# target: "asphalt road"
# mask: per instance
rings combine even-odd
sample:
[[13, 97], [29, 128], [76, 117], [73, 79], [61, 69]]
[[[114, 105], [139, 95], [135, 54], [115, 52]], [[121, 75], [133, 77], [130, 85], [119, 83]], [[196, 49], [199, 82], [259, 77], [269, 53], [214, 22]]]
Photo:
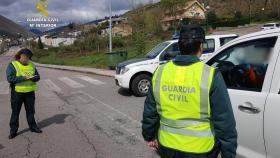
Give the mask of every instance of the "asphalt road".
[[0, 141], [0, 158], [7, 158], [85, 158], [149, 158], [158, 157], [156, 153], [145, 145], [141, 135], [141, 123], [144, 98], [138, 98], [131, 95], [128, 91], [120, 89], [116, 87], [113, 78], [79, 73], [66, 71], [38, 68], [41, 78], [39, 83], [40, 89], [36, 95], [36, 119], [44, 134], [36, 134], [29, 131], [25, 116], [24, 106], [21, 112], [19, 134], [14, 140], [8, 140], [9, 130], [9, 121], [11, 112], [10, 103], [9, 85], [6, 81], [5, 69], [7, 65], [11, 60], [16, 48], [12, 48], [9, 52], [0, 57]]

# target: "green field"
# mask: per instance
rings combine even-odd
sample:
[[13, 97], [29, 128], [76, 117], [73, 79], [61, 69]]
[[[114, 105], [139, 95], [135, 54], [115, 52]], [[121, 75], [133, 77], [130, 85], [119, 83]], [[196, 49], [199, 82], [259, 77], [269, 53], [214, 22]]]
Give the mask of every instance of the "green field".
[[[71, 47], [67, 46], [69, 47], [63, 47], [44, 49], [43, 50], [39, 49], [33, 49], [34, 55], [33, 60], [36, 62], [44, 64], [64, 65], [75, 66], [87, 67], [98, 68], [107, 68], [107, 60], [106, 51], [102, 51], [102, 53], [98, 53], [91, 51], [81, 53], [74, 48], [73, 49], [72, 47], [73, 51], [71, 51]], [[132, 46], [129, 46], [121, 48], [116, 48], [112, 50], [114, 51], [127, 51], [128, 53], [128, 59], [140, 57], [142, 57], [156, 45], [161, 41], [150, 41], [146, 43], [145, 53], [143, 54], [138, 54], [136, 49]]]

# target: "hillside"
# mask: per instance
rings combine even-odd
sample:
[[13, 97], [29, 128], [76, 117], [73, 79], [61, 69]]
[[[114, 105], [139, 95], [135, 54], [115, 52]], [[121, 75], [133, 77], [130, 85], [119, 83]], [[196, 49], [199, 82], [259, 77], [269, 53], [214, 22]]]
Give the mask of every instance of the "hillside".
[[[209, 12], [214, 12], [219, 19], [228, 19], [236, 17], [240, 18], [241, 17], [249, 17], [251, 12], [252, 21], [265, 21], [276, 20], [280, 18], [280, 1], [278, 0], [233, 0], [235, 1], [229, 0], [198, 0], [201, 4], [205, 4], [204, 5], [209, 7], [208, 13]], [[130, 16], [136, 13], [137, 15], [137, 10], [142, 9], [149, 12], [153, 12], [158, 9], [162, 7], [160, 7], [160, 2], [157, 2], [159, 3], [144, 5], [146, 6], [136, 6], [136, 9], [129, 11], [123, 15]], [[185, 0], [186, 2], [192, 0]]]
[[[23, 27], [17, 24], [11, 20], [1, 15], [0, 16], [0, 35], [5, 35], [9, 37], [16, 37], [18, 33], [24, 36], [25, 37], [27, 37], [28, 35], [28, 31]], [[29, 36], [32, 35], [32, 33], [29, 33]]]

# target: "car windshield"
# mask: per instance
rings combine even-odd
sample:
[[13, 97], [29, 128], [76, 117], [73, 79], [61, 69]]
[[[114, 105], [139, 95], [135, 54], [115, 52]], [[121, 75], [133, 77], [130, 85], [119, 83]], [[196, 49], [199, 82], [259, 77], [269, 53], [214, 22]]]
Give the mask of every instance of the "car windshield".
[[154, 58], [159, 55], [159, 52], [160, 54], [163, 50], [164, 49], [171, 43], [167, 42], [164, 42], [159, 44], [151, 50], [145, 57], [150, 58]]

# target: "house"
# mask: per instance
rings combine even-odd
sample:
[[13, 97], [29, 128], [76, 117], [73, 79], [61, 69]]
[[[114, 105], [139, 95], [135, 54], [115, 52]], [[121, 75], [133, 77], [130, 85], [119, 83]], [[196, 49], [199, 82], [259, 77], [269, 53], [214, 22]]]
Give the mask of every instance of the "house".
[[[43, 35], [45, 36], [41, 36], [41, 40], [44, 45], [51, 47], [58, 47], [64, 45], [64, 46], [73, 44], [76, 40], [77, 38], [73, 36], [65, 35]], [[38, 43], [38, 38], [36, 40]]]
[[[119, 36], [124, 37], [132, 35], [132, 28], [129, 24], [124, 23], [117, 25], [113, 26], [112, 31], [112, 35], [115, 36]], [[104, 36], [108, 35], [110, 30], [108, 29], [110, 28], [106, 28], [106, 29], [101, 30], [101, 35]]]
[[70, 36], [77, 37], [81, 35], [82, 33], [82, 31], [76, 31], [72, 32], [69, 32], [68, 35]]
[[132, 35], [132, 27], [128, 24], [122, 23], [124, 24], [117, 25], [114, 27], [113, 27], [112, 31], [115, 36], [119, 36], [124, 37]]
[[52, 37], [52, 45], [50, 46], [55, 47], [70, 45], [74, 44], [74, 43], [76, 40], [76, 38], [70, 37]]
[[[112, 16], [112, 25], [117, 25], [122, 23], [126, 23], [128, 20], [128, 18], [120, 16], [119, 16], [115, 15], [117, 16]], [[98, 22], [98, 26], [99, 25], [103, 23], [109, 23], [109, 19], [110, 21], [109, 17], [105, 17], [104, 19]]]
[[204, 21], [206, 18], [206, 9], [199, 1], [195, 0], [191, 1], [189, 1], [187, 2], [176, 10], [175, 16], [170, 13], [172, 12], [168, 11], [166, 12], [162, 21], [163, 23], [163, 29], [166, 30], [175, 22], [178, 22], [184, 20], [193, 20]]

